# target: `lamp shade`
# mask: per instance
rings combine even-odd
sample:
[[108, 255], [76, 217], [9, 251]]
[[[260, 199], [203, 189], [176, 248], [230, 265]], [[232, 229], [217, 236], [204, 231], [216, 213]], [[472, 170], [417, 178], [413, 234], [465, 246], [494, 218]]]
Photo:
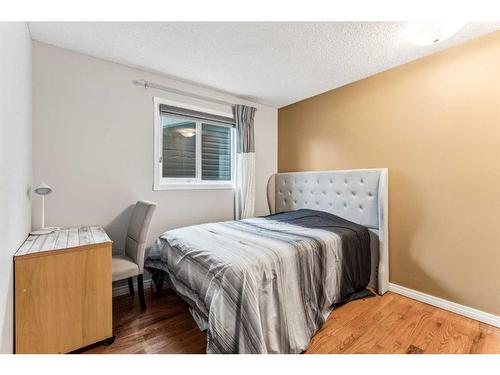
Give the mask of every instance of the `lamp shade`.
[[53, 192], [52, 188], [43, 182], [39, 185], [39, 186], [34, 189], [34, 192], [40, 195], [47, 195]]

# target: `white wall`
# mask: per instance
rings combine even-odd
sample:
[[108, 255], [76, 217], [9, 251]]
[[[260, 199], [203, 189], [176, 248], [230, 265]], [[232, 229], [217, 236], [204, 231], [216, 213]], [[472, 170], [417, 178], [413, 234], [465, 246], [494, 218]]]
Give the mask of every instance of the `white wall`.
[[30, 189], [32, 174], [31, 107], [31, 39], [25, 23], [8, 23], [0, 22], [0, 353], [13, 353], [13, 254], [26, 238], [31, 227], [31, 218]]
[[[146, 79], [166, 86], [230, 101], [256, 106], [255, 129], [257, 175], [256, 215], [267, 214], [266, 185], [268, 177], [277, 171], [277, 109], [239, 100], [233, 97], [150, 73], [40, 43], [33, 42], [33, 72], [34, 76], [33, 113], [34, 172], [36, 182], [43, 180], [54, 188], [54, 193], [46, 198], [46, 225], [67, 226], [85, 224], [103, 224], [118, 248], [122, 247], [130, 212], [127, 208], [139, 199], [148, 199], [158, 203], [149, 238], [150, 243], [161, 233], [171, 228], [211, 221], [229, 220], [233, 218], [233, 194], [231, 190], [153, 191], [153, 96], [157, 96], [216, 109], [228, 109], [215, 105], [156, 90], [145, 90], [132, 84], [133, 79]], [[34, 199], [33, 221], [35, 226], [39, 224], [39, 201]]]

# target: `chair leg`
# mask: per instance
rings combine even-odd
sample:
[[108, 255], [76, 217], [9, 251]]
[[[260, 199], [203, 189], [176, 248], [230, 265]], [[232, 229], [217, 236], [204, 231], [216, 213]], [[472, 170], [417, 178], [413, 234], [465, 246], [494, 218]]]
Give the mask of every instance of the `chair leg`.
[[146, 306], [144, 294], [143, 279], [143, 275], [141, 274], [137, 276], [138, 286], [139, 302], [140, 300], [141, 309], [144, 310], [146, 309]]
[[128, 280], [128, 284], [130, 295], [133, 296], [134, 294], [133, 278], [131, 277], [129, 277]]

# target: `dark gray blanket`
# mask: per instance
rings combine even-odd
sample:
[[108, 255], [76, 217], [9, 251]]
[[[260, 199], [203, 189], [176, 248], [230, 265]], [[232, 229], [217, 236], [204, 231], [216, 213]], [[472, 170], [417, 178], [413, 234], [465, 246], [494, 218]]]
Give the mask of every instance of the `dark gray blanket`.
[[367, 228], [363, 226], [326, 212], [307, 209], [292, 211], [266, 216], [266, 218], [308, 228], [312, 228], [326, 230], [338, 234], [342, 240], [342, 271], [340, 290], [340, 303], [345, 302], [353, 293], [365, 289], [369, 282], [371, 271], [370, 236]]

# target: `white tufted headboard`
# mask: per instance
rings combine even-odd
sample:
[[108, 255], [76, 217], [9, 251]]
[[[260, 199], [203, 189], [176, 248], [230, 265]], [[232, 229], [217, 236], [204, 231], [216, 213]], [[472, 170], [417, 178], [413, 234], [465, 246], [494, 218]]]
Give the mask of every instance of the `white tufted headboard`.
[[379, 238], [378, 254], [373, 254], [375, 249], [372, 245], [372, 285], [377, 288], [380, 295], [388, 290], [389, 276], [388, 249], [388, 168], [363, 169], [281, 173], [272, 175], [268, 181], [267, 194], [269, 209], [271, 213], [275, 213], [306, 208], [328, 212], [369, 228], [373, 238]]

